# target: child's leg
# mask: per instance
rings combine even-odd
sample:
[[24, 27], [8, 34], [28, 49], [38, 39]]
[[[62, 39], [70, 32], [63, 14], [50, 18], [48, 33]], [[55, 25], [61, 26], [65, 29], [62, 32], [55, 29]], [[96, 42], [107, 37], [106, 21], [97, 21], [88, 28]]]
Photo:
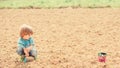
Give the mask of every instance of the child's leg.
[[30, 49], [30, 56], [33, 56], [35, 60], [37, 56], [37, 50], [36, 49], [32, 49], [31, 51]]
[[25, 55], [22, 47], [18, 47], [17, 51], [16, 52], [20, 55]]
[[21, 60], [19, 61], [26, 62], [25, 54], [22, 47], [18, 47], [17, 51], [16, 52], [21, 56]]

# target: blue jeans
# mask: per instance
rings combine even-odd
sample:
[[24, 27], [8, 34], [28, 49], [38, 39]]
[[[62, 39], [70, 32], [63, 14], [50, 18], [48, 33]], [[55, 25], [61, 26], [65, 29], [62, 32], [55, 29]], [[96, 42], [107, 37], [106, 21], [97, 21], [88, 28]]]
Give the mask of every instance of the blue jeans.
[[[31, 51], [30, 49], [29, 56], [37, 57], [37, 51], [34, 47]], [[22, 47], [18, 47], [17, 52], [19, 55], [25, 55], [24, 51]]]

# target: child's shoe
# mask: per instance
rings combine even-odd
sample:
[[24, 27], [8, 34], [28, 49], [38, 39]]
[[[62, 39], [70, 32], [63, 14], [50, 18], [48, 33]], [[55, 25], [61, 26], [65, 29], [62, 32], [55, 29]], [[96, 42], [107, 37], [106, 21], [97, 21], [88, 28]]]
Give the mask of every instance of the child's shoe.
[[27, 61], [26, 57], [24, 57], [23, 62], [26, 63]]
[[25, 57], [22, 55], [20, 60], [22, 63]]
[[22, 62], [26, 63], [27, 61], [26, 57], [23, 55], [21, 57], [21, 62]]

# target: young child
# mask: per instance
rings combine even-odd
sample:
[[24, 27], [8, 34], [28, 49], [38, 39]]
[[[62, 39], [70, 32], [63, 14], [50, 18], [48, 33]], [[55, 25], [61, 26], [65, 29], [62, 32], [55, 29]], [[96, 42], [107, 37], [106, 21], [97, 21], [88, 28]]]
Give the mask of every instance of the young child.
[[32, 56], [32, 58], [33, 56], [36, 61], [37, 54], [37, 50], [35, 48], [33, 38], [31, 37], [33, 33], [32, 28], [29, 26], [24, 24], [24, 25], [21, 26], [20, 31], [20, 38], [18, 40], [18, 47], [17, 52], [21, 57], [21, 61], [26, 62], [27, 61], [26, 57]]

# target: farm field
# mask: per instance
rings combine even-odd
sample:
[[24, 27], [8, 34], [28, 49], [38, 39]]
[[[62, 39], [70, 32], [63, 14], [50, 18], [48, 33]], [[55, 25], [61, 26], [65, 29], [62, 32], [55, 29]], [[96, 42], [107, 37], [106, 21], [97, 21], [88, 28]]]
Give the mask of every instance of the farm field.
[[[51, 68], [120, 68], [120, 9], [114, 8], [96, 8], [92, 9], [88, 8], [75, 8], [75, 9], [68, 7], [70, 8], [52, 9], [0, 9], [0, 60], [0, 68]], [[16, 54], [17, 45], [17, 41], [19, 37], [19, 27], [23, 24], [27, 24], [33, 27], [34, 32], [33, 36], [38, 53], [38, 57], [36, 61], [32, 60], [34, 59], [30, 57], [29, 56], [28, 61], [30, 61], [25, 64], [20, 62], [20, 56]], [[98, 62], [98, 53], [101, 52], [106, 52], [107, 54], [107, 58], [106, 65], [105, 67], [103, 63]]]

